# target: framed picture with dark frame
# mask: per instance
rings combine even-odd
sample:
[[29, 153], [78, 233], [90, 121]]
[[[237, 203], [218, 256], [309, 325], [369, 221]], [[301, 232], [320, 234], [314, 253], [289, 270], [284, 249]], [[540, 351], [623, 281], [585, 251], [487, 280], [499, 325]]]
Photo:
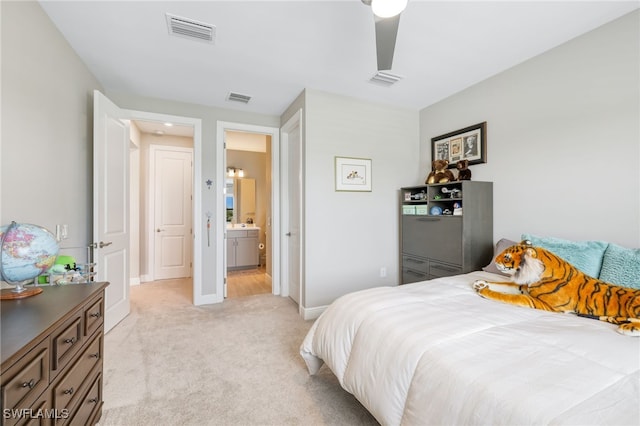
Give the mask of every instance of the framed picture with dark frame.
[[468, 160], [470, 165], [483, 163], [487, 163], [486, 152], [486, 121], [478, 124], [435, 137], [431, 139], [432, 145], [432, 160], [441, 159], [449, 160], [449, 168], [455, 168], [458, 160]]

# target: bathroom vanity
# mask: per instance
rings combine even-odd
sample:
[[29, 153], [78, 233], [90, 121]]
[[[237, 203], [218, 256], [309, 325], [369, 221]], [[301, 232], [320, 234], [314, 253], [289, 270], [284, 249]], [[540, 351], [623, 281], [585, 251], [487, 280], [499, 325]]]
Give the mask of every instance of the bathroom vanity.
[[227, 229], [227, 269], [236, 269], [253, 268], [259, 266], [259, 236], [260, 228], [251, 226], [243, 227], [240, 225], [229, 225]]

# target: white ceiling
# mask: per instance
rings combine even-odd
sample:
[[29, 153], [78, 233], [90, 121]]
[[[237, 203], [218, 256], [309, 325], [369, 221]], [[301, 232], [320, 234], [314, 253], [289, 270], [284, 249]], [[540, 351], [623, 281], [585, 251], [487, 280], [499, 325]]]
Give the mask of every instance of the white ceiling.
[[[42, 7], [105, 89], [151, 97], [279, 116], [303, 89], [310, 88], [418, 110], [640, 7], [638, 0], [625, 2], [605, 1], [429, 1], [411, 0], [401, 17], [392, 72], [404, 78], [390, 88], [369, 83], [376, 70], [374, 23], [371, 9], [359, 0], [320, 1], [41, 1]], [[165, 13], [216, 25], [215, 45], [168, 35]], [[251, 95], [252, 99], [247, 105], [225, 100], [230, 91]]]
[[160, 122], [146, 121], [134, 120], [136, 127], [143, 133], [153, 134], [157, 136], [169, 135], [187, 137], [193, 137], [194, 133], [193, 127], [189, 126], [174, 125], [173, 123], [169, 126], [165, 123]]

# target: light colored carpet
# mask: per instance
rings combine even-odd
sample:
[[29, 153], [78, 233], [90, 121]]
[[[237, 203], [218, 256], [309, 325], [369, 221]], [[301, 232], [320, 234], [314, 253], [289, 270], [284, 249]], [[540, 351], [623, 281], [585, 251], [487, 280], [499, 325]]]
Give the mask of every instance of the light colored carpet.
[[229, 299], [222, 304], [197, 307], [190, 304], [190, 281], [176, 280], [142, 284], [131, 289], [131, 314], [105, 336], [103, 413], [100, 425], [300, 425], [377, 425], [375, 419], [349, 394], [344, 391], [331, 371], [325, 365], [317, 376], [310, 376], [299, 354], [299, 346], [312, 323], [298, 317], [296, 305], [288, 299], [268, 294]]

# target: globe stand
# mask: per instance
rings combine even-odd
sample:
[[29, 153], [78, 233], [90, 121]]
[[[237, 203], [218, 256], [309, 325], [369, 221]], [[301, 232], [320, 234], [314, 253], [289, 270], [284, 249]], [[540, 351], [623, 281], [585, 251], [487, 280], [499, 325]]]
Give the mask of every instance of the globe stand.
[[15, 288], [9, 289], [2, 289], [0, 292], [0, 300], [12, 300], [25, 298], [33, 296], [43, 292], [42, 288], [38, 287], [25, 287], [26, 282], [14, 283], [9, 283], [16, 286]]

